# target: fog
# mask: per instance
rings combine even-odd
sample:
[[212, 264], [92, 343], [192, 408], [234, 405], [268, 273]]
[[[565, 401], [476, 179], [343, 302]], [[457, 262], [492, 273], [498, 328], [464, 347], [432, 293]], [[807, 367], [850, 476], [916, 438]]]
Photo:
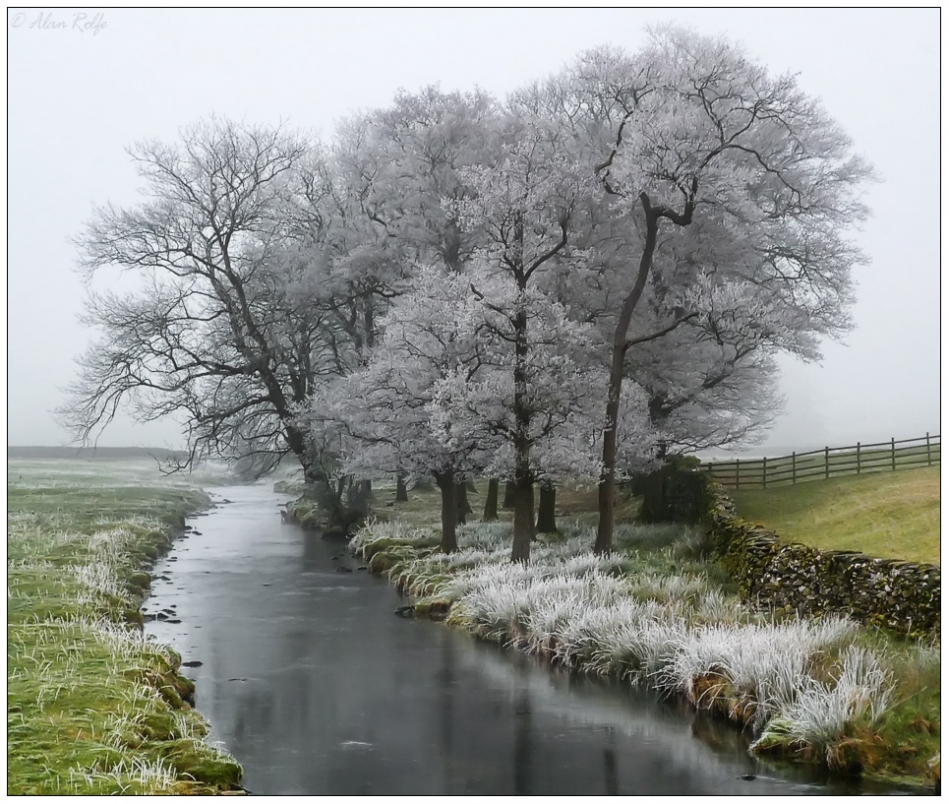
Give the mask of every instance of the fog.
[[[820, 98], [876, 169], [881, 180], [865, 196], [875, 216], [853, 236], [870, 260], [856, 269], [858, 302], [852, 312], [856, 326], [843, 343], [825, 343], [819, 364], [782, 361], [786, 407], [764, 447], [776, 451], [914, 437], [939, 432], [939, 155], [939, 9], [911, 10], [343, 10], [8, 10], [8, 444], [57, 446], [70, 440], [52, 416], [75, 372], [74, 361], [95, 333], [78, 322], [84, 289], [74, 269], [76, 253], [70, 242], [90, 217], [93, 203], [134, 204], [140, 186], [125, 148], [139, 139], [175, 139], [179, 128], [213, 113], [253, 123], [285, 123], [328, 138], [336, 121], [359, 109], [386, 105], [397, 91], [437, 83], [445, 90], [481, 88], [498, 96], [561, 68], [581, 50], [606, 43], [635, 51], [650, 23], [677, 22], [709, 34], [725, 33], [775, 72], [796, 72], [803, 90]], [[173, 421], [140, 426], [125, 415], [104, 432], [100, 445], [181, 446], [179, 429]]]

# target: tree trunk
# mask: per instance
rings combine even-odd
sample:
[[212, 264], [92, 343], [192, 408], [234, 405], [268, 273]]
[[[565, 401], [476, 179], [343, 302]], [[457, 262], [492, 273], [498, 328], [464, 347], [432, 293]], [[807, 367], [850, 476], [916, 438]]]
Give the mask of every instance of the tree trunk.
[[457, 503], [456, 498], [456, 485], [453, 472], [449, 471], [434, 475], [441, 494], [441, 526], [442, 530], [440, 548], [444, 553], [450, 553], [457, 550], [456, 528]]
[[646, 236], [636, 281], [633, 288], [624, 300], [614, 331], [606, 415], [606, 425], [603, 438], [602, 469], [598, 492], [598, 526], [594, 552], [601, 555], [608, 554], [612, 551], [615, 497], [615, 474], [618, 416], [626, 353], [628, 349], [627, 336], [633, 312], [643, 293], [655, 250], [658, 228], [658, 218], [651, 206], [648, 196], [644, 193], [639, 196], [645, 212], [646, 224]]
[[666, 471], [664, 467], [647, 475], [643, 484], [643, 502], [639, 518], [643, 522], [649, 523], [664, 522], [670, 519], [665, 487]]
[[[527, 367], [529, 351], [527, 310], [522, 299], [515, 306], [515, 312], [512, 322], [513, 326], [515, 358], [513, 370], [514, 460], [514, 521], [512, 547], [512, 562], [529, 562], [531, 542], [535, 534], [534, 511], [533, 478], [530, 462], [531, 443], [530, 432], [532, 413], [528, 397], [529, 376]], [[526, 292], [529, 275], [523, 268], [523, 220], [520, 213], [515, 214], [514, 235], [518, 248], [514, 271], [514, 276], [519, 290], [522, 294]]]
[[515, 485], [513, 481], [505, 481], [505, 491], [501, 508], [507, 510], [513, 509], [515, 496]]
[[608, 554], [612, 549], [614, 522], [616, 449], [619, 405], [626, 353], [630, 346], [628, 335], [632, 314], [640, 300], [651, 269], [657, 240], [659, 220], [664, 217], [676, 225], [683, 227], [691, 224], [698, 190], [698, 178], [694, 177], [681, 214], [663, 205], [653, 206], [647, 192], [642, 192], [639, 197], [645, 215], [646, 233], [635, 285], [624, 300], [618, 317], [613, 340], [606, 422], [603, 443], [603, 466], [599, 486], [599, 520], [594, 552], [598, 554]]
[[398, 474], [396, 479], [397, 481], [395, 502], [408, 502], [408, 498], [407, 489], [405, 481], [405, 476], [401, 474]]
[[538, 512], [536, 530], [541, 533], [553, 533], [557, 531], [555, 510], [556, 500], [556, 487], [551, 483], [540, 483]]
[[466, 482], [456, 483], [456, 495], [457, 515], [456, 520], [458, 525], [464, 525], [467, 521], [467, 515], [473, 512], [468, 501], [467, 493], [468, 491]]
[[489, 480], [482, 522], [496, 521], [498, 517], [499, 480], [495, 478]]
[[534, 503], [533, 484], [530, 474], [521, 476], [515, 483], [514, 518], [514, 528], [511, 558], [513, 562], [529, 562], [531, 542], [534, 536]]
[[626, 348], [618, 348], [614, 343], [606, 415], [607, 424], [603, 437], [602, 471], [598, 491], [598, 526], [594, 550], [596, 554], [603, 555], [611, 553], [614, 528], [615, 484], [615, 474], [618, 414]]

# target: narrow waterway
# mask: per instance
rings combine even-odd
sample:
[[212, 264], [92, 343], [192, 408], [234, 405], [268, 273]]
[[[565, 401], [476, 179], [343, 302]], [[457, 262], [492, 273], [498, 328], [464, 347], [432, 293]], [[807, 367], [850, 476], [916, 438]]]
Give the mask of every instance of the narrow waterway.
[[154, 568], [153, 594], [145, 604], [146, 613], [170, 618], [147, 623], [147, 632], [176, 647], [185, 661], [202, 663], [184, 671], [197, 681], [197, 707], [212, 722], [213, 734], [245, 767], [244, 786], [254, 794], [777, 794], [865, 793], [837, 780], [831, 785], [759, 764], [746, 755], [736, 731], [617, 684], [603, 684], [551, 672], [525, 657], [479, 642], [444, 625], [395, 617], [398, 596], [385, 581], [361, 571], [342, 545], [281, 523], [278, 507], [286, 498], [261, 485], [209, 489], [219, 507], [188, 522], [194, 529]]

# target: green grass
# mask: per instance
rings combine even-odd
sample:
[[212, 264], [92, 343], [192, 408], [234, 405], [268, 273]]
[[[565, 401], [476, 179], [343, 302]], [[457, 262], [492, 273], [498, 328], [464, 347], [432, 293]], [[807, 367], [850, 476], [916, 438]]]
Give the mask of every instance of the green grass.
[[170, 543], [170, 534], [186, 514], [207, 504], [207, 497], [178, 477], [172, 487], [148, 464], [71, 461], [11, 461], [8, 465], [8, 795], [45, 794], [204, 793], [236, 787], [241, 769], [232, 759], [204, 741], [208, 724], [181, 699], [194, 690], [190, 681], [177, 672], [181, 660], [172, 650], [144, 639], [137, 624], [142, 621], [138, 606], [150, 582], [142, 567]]
[[856, 550], [871, 556], [940, 564], [940, 491], [938, 466], [912, 470], [836, 478], [825, 481], [773, 488], [730, 491], [739, 515], [745, 520], [762, 523], [785, 539], [823, 549]]

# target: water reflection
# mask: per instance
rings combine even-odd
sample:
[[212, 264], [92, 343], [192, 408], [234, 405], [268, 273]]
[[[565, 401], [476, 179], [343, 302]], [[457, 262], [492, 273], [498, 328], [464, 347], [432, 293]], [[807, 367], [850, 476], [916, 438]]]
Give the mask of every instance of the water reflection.
[[622, 686], [602, 684], [548, 671], [527, 659], [439, 625], [394, 617], [397, 597], [384, 581], [361, 572], [337, 572], [338, 565], [356, 567], [339, 546], [280, 523], [273, 494], [260, 486], [218, 490], [233, 502], [201, 520], [201, 536], [192, 536], [177, 562], [166, 565], [174, 579], [150, 605], [177, 603], [182, 624], [152, 623], [149, 630], [175, 645], [185, 659], [204, 662], [194, 670], [198, 707], [214, 724], [213, 739], [222, 741], [245, 767], [245, 785], [255, 793], [342, 794], [752, 794], [845, 792], [840, 785], [831, 789], [769, 771], [747, 756], [733, 731], [719, 731], [708, 721]]
[[603, 749], [604, 778], [605, 784], [605, 793], [608, 795], [618, 795], [619, 793], [615, 740], [613, 730], [609, 728], [610, 741], [610, 745]]

